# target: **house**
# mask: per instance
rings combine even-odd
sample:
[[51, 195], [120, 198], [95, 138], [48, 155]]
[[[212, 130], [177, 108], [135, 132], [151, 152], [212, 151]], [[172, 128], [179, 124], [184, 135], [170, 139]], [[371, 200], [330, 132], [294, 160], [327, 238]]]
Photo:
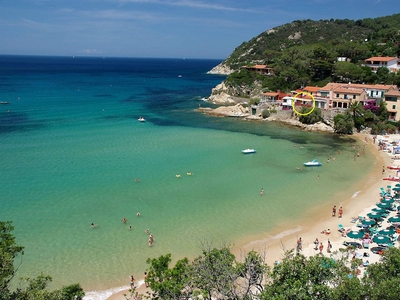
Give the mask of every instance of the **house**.
[[364, 65], [369, 67], [370, 69], [371, 67], [372, 72], [377, 72], [378, 68], [382, 67], [386, 67], [388, 68], [390, 72], [398, 72], [400, 69], [400, 62], [399, 58], [395, 57], [383, 57], [377, 56], [379, 57], [372, 57], [365, 60], [365, 64]]
[[256, 72], [261, 75], [267, 75], [271, 76], [274, 75], [274, 69], [270, 67], [267, 66], [269, 65], [260, 65], [256, 64], [258, 65], [248, 66], [244, 66], [242, 67], [252, 72]]
[[387, 109], [389, 113], [389, 120], [395, 121], [399, 121], [400, 119], [400, 91], [396, 90], [392, 90], [388, 92], [386, 92], [384, 100], [385, 100], [387, 105]]

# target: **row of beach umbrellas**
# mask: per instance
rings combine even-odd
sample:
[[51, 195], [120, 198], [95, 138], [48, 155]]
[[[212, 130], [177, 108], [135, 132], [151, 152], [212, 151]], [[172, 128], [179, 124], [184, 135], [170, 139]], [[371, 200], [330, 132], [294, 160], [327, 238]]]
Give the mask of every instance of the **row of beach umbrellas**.
[[[380, 201], [376, 206], [378, 207], [373, 208], [371, 213], [368, 213], [367, 215], [369, 219], [365, 219], [361, 221], [363, 225], [370, 226], [375, 225], [378, 219], [384, 218], [387, 214], [387, 210], [391, 208], [395, 200], [392, 198], [385, 198]], [[389, 237], [397, 232], [393, 227], [389, 227], [389, 228], [378, 231], [376, 235], [372, 238], [372, 242], [379, 244], [387, 244], [391, 243], [391, 238]], [[349, 238], [356, 239], [362, 239], [365, 235], [365, 231], [361, 229], [357, 231], [358, 230], [348, 232], [347, 235]], [[400, 215], [396, 215], [398, 216], [393, 216], [388, 219], [388, 222], [393, 223], [400, 223]], [[396, 186], [392, 189], [395, 191], [400, 191], [400, 184], [396, 184]]]

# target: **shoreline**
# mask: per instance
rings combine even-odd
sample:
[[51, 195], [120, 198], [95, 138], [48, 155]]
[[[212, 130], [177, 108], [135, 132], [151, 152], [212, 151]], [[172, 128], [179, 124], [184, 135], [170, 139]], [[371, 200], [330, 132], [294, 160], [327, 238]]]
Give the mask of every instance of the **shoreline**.
[[[300, 236], [303, 241], [303, 254], [308, 255], [313, 255], [318, 253], [318, 251], [313, 250], [315, 237], [326, 245], [328, 238], [333, 246], [333, 251], [337, 250], [341, 245], [343, 241], [341, 234], [338, 230], [338, 224], [342, 224], [346, 229], [355, 225], [351, 223], [352, 217], [357, 216], [373, 206], [379, 200], [378, 195], [380, 187], [387, 185], [383, 181], [382, 166], [387, 166], [392, 164], [391, 158], [385, 153], [378, 150], [377, 144], [373, 144], [371, 135], [361, 134], [352, 135], [361, 143], [365, 143], [364, 137], [368, 136], [368, 143], [366, 143], [366, 150], [371, 152], [374, 160], [374, 165], [369, 173], [365, 175], [363, 179], [354, 184], [345, 191], [339, 194], [333, 195], [331, 199], [327, 199], [326, 203], [315, 208], [309, 211], [300, 219], [290, 226], [286, 224], [277, 224], [274, 230], [265, 233], [260, 236], [250, 236], [238, 241], [233, 245], [231, 250], [238, 260], [246, 253], [252, 250], [265, 254], [266, 263], [271, 266], [277, 261], [281, 260], [285, 251], [296, 248], [296, 241]], [[123, 295], [128, 293], [127, 288], [122, 291], [120, 287], [113, 290], [117, 292], [107, 297], [108, 300], [123, 300], [127, 299]], [[338, 207], [343, 206], [344, 212], [342, 218], [334, 217], [331, 216], [332, 203]], [[137, 290], [140, 293], [144, 293], [148, 290], [144, 287], [142, 278], [140, 278]], [[332, 231], [330, 235], [321, 234], [321, 230], [329, 229]], [[385, 175], [390, 171], [389, 169]]]

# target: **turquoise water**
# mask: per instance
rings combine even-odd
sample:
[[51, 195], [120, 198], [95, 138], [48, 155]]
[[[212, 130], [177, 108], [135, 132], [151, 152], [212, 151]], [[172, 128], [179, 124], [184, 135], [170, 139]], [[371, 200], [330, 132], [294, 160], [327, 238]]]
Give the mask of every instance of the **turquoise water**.
[[[235, 242], [247, 236], [260, 235], [286, 220], [294, 224], [309, 208], [323, 204], [335, 194], [348, 188], [372, 169], [373, 158], [367, 153], [354, 162], [354, 140], [341, 138], [335, 135], [303, 132], [268, 122], [254, 122], [208, 116], [194, 111], [200, 102], [223, 78], [204, 74], [218, 61], [204, 60], [110, 60], [106, 62], [91, 59], [71, 61], [66, 58], [50, 58], [2, 57], [1, 100], [11, 102], [0, 107], [0, 146], [1, 154], [0, 220], [13, 220], [18, 243], [25, 246], [25, 254], [19, 276], [36, 276], [41, 272], [52, 274], [54, 288], [79, 281], [87, 291], [127, 285], [128, 275], [135, 274], [139, 279], [146, 268], [145, 259], [172, 252], [174, 259], [199, 255], [201, 242]], [[324, 163], [321, 168], [295, 168], [315, 157]], [[156, 238], [153, 247], [148, 247], [146, 229], [150, 229]], [[241, 149], [256, 148], [257, 154], [243, 155]], [[336, 162], [325, 163], [330, 154], [336, 157]], [[147, 118], [145, 123], [137, 122], [139, 115]], [[120, 220], [125, 217], [129, 220], [126, 225]], [[261, 187], [266, 193], [260, 198]], [[97, 228], [89, 227], [93, 221]]]

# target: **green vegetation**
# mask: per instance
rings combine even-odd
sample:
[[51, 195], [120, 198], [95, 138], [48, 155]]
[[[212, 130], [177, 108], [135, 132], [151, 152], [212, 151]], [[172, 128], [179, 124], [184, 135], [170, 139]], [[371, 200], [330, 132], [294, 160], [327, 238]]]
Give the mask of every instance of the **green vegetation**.
[[[15, 238], [12, 233], [13, 229], [14, 229], [10, 222], [4, 222], [0, 221], [0, 300], [63, 300], [82, 299], [84, 292], [79, 284], [74, 284], [62, 287], [60, 290], [49, 291], [45, 289], [51, 281], [51, 277], [41, 274], [35, 278], [22, 278], [17, 285], [14, 281], [13, 287], [14, 286], [18, 287], [12, 290], [9, 286], [15, 278], [18, 269], [22, 262], [22, 255], [24, 254], [24, 248], [16, 244]], [[21, 259], [18, 263], [16, 259], [20, 257]]]
[[302, 107], [301, 111], [299, 112], [303, 115], [300, 115], [299, 120], [301, 123], [306, 124], [314, 124], [322, 120], [321, 111], [319, 108], [315, 108], [312, 112], [306, 115], [305, 114], [309, 112], [312, 109], [308, 107]]
[[[295, 21], [264, 32], [247, 42], [242, 43], [223, 63], [237, 71], [228, 76], [225, 82], [228, 86], [250, 88], [254, 81], [259, 81], [264, 89], [290, 91], [306, 85], [315, 85], [322, 86], [330, 81], [340, 82], [396, 84], [400, 86], [400, 74], [390, 73], [387, 68], [382, 68], [375, 74], [367, 67], [360, 66], [364, 59], [374, 56], [400, 56], [400, 14], [372, 19], [352, 20], [321, 20], [317, 21], [309, 20]], [[267, 64], [274, 68], [275, 76], [265, 76], [251, 72], [241, 67], [254, 64], [254, 62]], [[337, 61], [337, 57], [344, 57], [347, 61]]]
[[[171, 254], [147, 260], [149, 267], [146, 281], [149, 285], [151, 290], [145, 297], [149, 299], [200, 299], [221, 299], [244, 300], [258, 299], [262, 300], [317, 299], [321, 300], [362, 299], [376, 300], [381, 299], [397, 299], [400, 292], [400, 250], [394, 247], [388, 248], [383, 255], [380, 263], [368, 265], [368, 275], [361, 278], [357, 277], [357, 269], [362, 260], [357, 259], [349, 261], [349, 252], [353, 249], [340, 249], [334, 252], [331, 257], [317, 255], [309, 257], [296, 253], [292, 250], [286, 252], [282, 260], [271, 267], [265, 263], [265, 256], [253, 251], [246, 254], [241, 261], [237, 260], [228, 247], [224, 246], [220, 248], [205, 247], [200, 256], [191, 261], [186, 258], [180, 260], [171, 268]], [[131, 290], [131, 295], [126, 295], [127, 299], [135, 299], [135, 291]]]
[[270, 115], [270, 111], [268, 109], [264, 109], [262, 112], [262, 116], [264, 119], [269, 117]]

